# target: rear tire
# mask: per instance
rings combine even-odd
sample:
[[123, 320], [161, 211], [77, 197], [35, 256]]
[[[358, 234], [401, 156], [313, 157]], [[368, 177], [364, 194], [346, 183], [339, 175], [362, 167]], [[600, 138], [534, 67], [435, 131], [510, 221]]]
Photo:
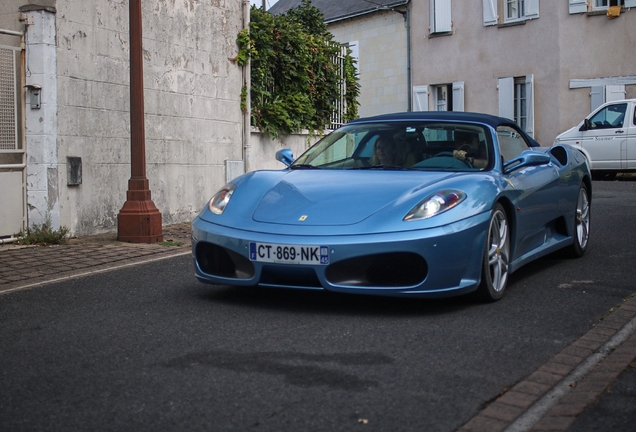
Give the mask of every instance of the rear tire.
[[481, 281], [477, 291], [478, 295], [482, 298], [488, 301], [497, 301], [503, 297], [507, 284], [509, 273], [510, 243], [510, 236], [508, 220], [504, 209], [501, 204], [496, 204], [492, 211], [484, 248], [484, 252], [482, 262]]
[[590, 225], [590, 203], [588, 189], [586, 185], [582, 183], [579, 189], [574, 219], [574, 233], [573, 231], [574, 242], [570, 248], [571, 254], [575, 257], [579, 257], [583, 256], [587, 248], [589, 239]]

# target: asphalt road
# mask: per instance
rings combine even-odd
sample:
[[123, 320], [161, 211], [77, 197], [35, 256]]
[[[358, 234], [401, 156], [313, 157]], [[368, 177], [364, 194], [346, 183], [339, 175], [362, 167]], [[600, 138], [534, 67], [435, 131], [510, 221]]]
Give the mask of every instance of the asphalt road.
[[[623, 299], [635, 292], [636, 182], [594, 182], [592, 236], [588, 253], [582, 259], [569, 259], [558, 252], [525, 267], [512, 276], [506, 297], [495, 304], [482, 304], [467, 298], [440, 300], [392, 299], [264, 289], [242, 289], [203, 285], [194, 279], [190, 258], [185, 256], [0, 296], [0, 427], [3, 431], [84, 430], [184, 431], [453, 431], [465, 423], [505, 389], [523, 379], [587, 331]], [[629, 393], [632, 377], [621, 378]], [[635, 420], [636, 409], [620, 415]], [[604, 408], [599, 405], [588, 411], [593, 415]]]

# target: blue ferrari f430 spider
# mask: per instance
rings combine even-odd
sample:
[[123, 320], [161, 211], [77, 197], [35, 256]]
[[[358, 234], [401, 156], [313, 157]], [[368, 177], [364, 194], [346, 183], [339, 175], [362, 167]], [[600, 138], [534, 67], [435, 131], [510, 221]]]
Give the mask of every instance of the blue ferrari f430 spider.
[[287, 166], [280, 170], [255, 171], [239, 176], [216, 193], [192, 224], [193, 250], [196, 277], [202, 282], [238, 286], [282, 287], [392, 296], [444, 297], [476, 291], [488, 300], [498, 300], [504, 294], [510, 274], [532, 260], [562, 248], [569, 248], [573, 256], [583, 256], [588, 244], [590, 226], [591, 176], [584, 154], [567, 146], [541, 147], [511, 120], [483, 114], [448, 112], [413, 112], [358, 119], [330, 133], [295, 160], [290, 150], [280, 150], [275, 157]]

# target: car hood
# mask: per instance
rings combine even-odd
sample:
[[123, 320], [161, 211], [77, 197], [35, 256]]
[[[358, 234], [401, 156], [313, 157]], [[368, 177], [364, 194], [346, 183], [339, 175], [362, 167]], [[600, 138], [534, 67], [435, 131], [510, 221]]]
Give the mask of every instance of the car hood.
[[[253, 210], [252, 219], [257, 222], [289, 225], [318, 226], [331, 226], [356, 224], [388, 206], [395, 206], [427, 186], [453, 174], [450, 173], [434, 173], [382, 171], [338, 171], [296, 170], [290, 171], [273, 181], [262, 193], [262, 197]], [[258, 181], [257, 175], [250, 182]]]

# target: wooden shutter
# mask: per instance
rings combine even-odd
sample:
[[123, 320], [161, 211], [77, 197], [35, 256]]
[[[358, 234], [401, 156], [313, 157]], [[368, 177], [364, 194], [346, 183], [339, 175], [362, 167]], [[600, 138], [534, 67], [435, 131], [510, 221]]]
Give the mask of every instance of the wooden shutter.
[[483, 25], [485, 26], [498, 25], [497, 0], [483, 0]]
[[420, 86], [413, 86], [413, 111], [429, 111], [428, 100], [428, 85], [422, 85]]

